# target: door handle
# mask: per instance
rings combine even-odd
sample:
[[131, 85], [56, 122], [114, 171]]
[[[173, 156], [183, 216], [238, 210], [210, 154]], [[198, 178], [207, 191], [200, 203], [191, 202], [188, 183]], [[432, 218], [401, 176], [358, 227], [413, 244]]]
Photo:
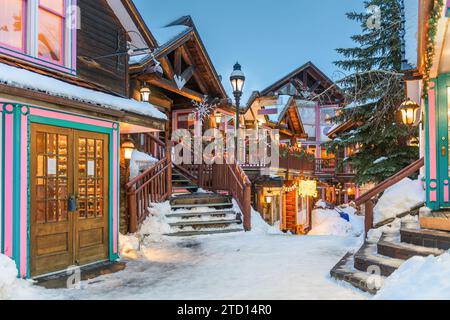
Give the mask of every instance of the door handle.
[[445, 157], [447, 154], [447, 146], [442, 146], [441, 151], [442, 156]]
[[68, 211], [71, 212], [76, 212], [78, 209], [78, 196], [72, 195], [70, 195], [68, 201]]

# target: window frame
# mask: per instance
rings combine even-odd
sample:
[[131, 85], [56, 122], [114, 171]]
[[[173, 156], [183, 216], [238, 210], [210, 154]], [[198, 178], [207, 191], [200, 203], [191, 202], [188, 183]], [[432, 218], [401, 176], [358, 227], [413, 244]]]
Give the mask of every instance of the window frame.
[[[44, 57], [39, 57], [38, 50], [38, 27], [39, 9], [41, 8], [52, 14], [56, 14], [61, 17], [61, 14], [45, 6], [40, 4], [40, 0], [23, 0], [23, 4], [26, 8], [24, 16], [25, 24], [24, 31], [24, 50], [22, 50], [0, 43], [0, 54], [18, 59], [59, 72], [68, 73], [72, 75], [76, 75], [77, 27], [71, 28], [67, 28], [67, 21], [78, 21], [78, 13], [77, 6], [77, 0], [64, 0], [64, 14], [62, 34], [61, 58], [62, 62], [58, 63]], [[73, 9], [69, 12], [69, 8]]]

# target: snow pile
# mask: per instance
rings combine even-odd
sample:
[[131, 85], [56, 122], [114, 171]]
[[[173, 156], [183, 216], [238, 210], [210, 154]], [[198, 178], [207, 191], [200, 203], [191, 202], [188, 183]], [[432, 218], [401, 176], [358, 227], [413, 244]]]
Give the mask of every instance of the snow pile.
[[169, 202], [165, 202], [161, 203], [154, 204], [149, 208], [150, 212], [149, 216], [147, 218], [142, 225], [140, 231], [139, 231], [141, 239], [146, 243], [153, 242], [161, 242], [164, 238], [164, 236], [172, 231], [166, 217], [171, 211], [171, 207]]
[[123, 258], [132, 259], [136, 259], [140, 256], [138, 256], [138, 252], [140, 248], [139, 241], [138, 237], [135, 235], [126, 235], [119, 234], [119, 255]]
[[371, 229], [368, 233], [367, 240], [371, 242], [378, 242], [384, 233], [391, 234], [395, 234], [399, 232], [401, 227], [402, 223], [406, 225], [411, 228], [416, 228], [419, 224], [419, 216], [411, 216], [409, 215], [400, 219], [396, 218], [393, 222], [376, 229]]
[[130, 180], [134, 179], [136, 177], [140, 174], [142, 170], [146, 170], [147, 169], [159, 161], [155, 158], [145, 153], [134, 150], [132, 154], [132, 157], [130, 161]]
[[356, 209], [350, 206], [342, 206], [337, 208], [349, 216], [350, 220], [349, 222], [342, 218], [337, 210], [323, 209], [317, 209], [312, 212], [312, 229], [307, 235], [350, 236], [360, 237], [364, 231], [364, 217], [356, 215]]
[[386, 157], [381, 157], [377, 159], [372, 163], [376, 165], [377, 164], [379, 164], [389, 159]]
[[422, 183], [419, 179], [414, 181], [408, 178], [406, 178], [385, 191], [383, 195], [378, 202], [374, 209], [374, 223], [376, 224], [385, 220], [395, 217], [400, 214], [408, 211], [412, 208], [425, 202], [425, 192], [422, 187]]
[[280, 229], [280, 224], [275, 224], [274, 226], [270, 226], [262, 217], [261, 214], [252, 208], [251, 218], [252, 228], [251, 232], [257, 234], [263, 234], [280, 235], [284, 235], [284, 234]]
[[38, 293], [39, 289], [32, 287], [32, 283], [28, 281], [17, 278], [17, 270], [15, 262], [6, 256], [1, 254], [0, 255], [0, 300], [25, 299], [36, 299], [41, 298], [40, 294]]
[[427, 257], [414, 257], [407, 261], [386, 280], [383, 287], [374, 299], [387, 300], [399, 300], [403, 299], [414, 300], [446, 300], [450, 299], [450, 253], [446, 253], [438, 257], [431, 256]]
[[167, 120], [167, 116], [158, 110], [152, 105], [148, 103], [139, 102], [135, 100], [119, 97], [70, 84], [63, 81], [26, 70], [10, 66], [0, 63], [0, 83], [13, 87], [31, 90], [40, 92], [44, 92], [52, 96], [62, 97], [68, 99], [78, 101], [111, 109], [122, 111], [127, 111], [156, 118], [164, 120]]

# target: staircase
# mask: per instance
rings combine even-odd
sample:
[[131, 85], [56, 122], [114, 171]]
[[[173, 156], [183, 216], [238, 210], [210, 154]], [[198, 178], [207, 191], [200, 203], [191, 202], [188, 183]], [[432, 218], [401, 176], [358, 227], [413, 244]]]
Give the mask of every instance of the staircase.
[[[363, 291], [375, 294], [381, 288], [383, 281], [402, 265], [407, 260], [415, 256], [427, 256], [431, 255], [438, 256], [450, 249], [450, 232], [421, 229], [417, 223], [402, 223], [400, 231], [395, 233], [384, 233], [378, 242], [366, 242], [355, 255], [348, 253], [330, 272], [332, 277], [338, 280], [344, 281]], [[373, 275], [380, 275], [379, 277]]]
[[195, 193], [199, 190], [199, 186], [195, 183], [179, 170], [173, 167], [172, 172], [172, 192], [174, 195]]
[[[171, 211], [166, 217], [172, 230], [167, 236], [180, 237], [231, 233], [238, 232], [243, 232], [242, 218], [241, 214], [233, 209], [233, 202], [231, 196], [221, 195], [213, 193], [190, 193], [188, 194], [181, 194], [174, 196], [170, 199]], [[180, 176], [174, 175], [178, 178]]]

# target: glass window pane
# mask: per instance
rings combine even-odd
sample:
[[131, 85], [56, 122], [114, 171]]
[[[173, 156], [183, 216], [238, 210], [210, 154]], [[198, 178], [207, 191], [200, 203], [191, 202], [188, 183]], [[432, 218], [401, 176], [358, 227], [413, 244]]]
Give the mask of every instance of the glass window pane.
[[24, 0], [0, 0], [0, 43], [7, 46], [24, 51], [25, 49], [24, 27], [25, 15], [25, 4]]
[[53, 11], [58, 13], [62, 15], [64, 14], [64, 0], [40, 0], [40, 6], [42, 6]]
[[62, 47], [63, 39], [63, 18], [57, 15], [51, 13], [43, 9], [39, 9], [38, 40], [38, 53], [40, 57], [55, 63], [63, 64], [63, 51]]

